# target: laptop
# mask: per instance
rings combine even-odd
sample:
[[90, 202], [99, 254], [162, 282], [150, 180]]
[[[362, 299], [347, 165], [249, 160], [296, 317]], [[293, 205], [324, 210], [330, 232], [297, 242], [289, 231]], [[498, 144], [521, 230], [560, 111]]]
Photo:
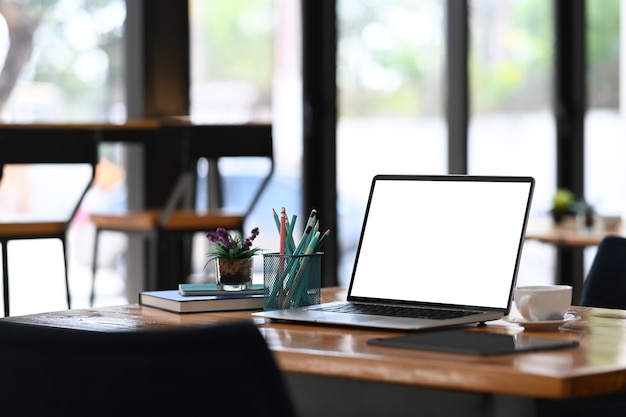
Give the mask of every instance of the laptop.
[[346, 300], [289, 309], [258, 312], [253, 315], [281, 321], [405, 330], [416, 330], [482, 322], [498, 319], [509, 314], [527, 225], [535, 182], [532, 177], [506, 176], [431, 175], [378, 175], [373, 178]]

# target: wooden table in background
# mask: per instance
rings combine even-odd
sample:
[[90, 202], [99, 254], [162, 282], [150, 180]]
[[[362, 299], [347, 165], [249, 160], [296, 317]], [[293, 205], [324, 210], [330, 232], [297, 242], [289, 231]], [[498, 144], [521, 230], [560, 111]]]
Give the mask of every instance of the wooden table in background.
[[[559, 411], [589, 407], [610, 407], [598, 414], [596, 409], [591, 415], [603, 415], [619, 406], [626, 407], [626, 311], [591, 308], [573, 307], [571, 311], [581, 316], [581, 320], [570, 322], [561, 331], [531, 332], [548, 337], [579, 340], [579, 348], [489, 356], [478, 356], [381, 347], [366, 344], [369, 338], [398, 335], [402, 332], [279, 323], [252, 317], [250, 311], [186, 314], [176, 314], [134, 304], [130, 305], [74, 310], [11, 317], [2, 319], [24, 323], [96, 331], [139, 331], [149, 329], [216, 324], [241, 320], [252, 320], [259, 326], [286, 377], [302, 416], [424, 415], [479, 416], [513, 416], [558, 415]], [[474, 330], [518, 335], [523, 328], [499, 319]], [[345, 288], [323, 288], [323, 301], [345, 298]]]
[[555, 226], [553, 221], [548, 218], [530, 220], [525, 237], [526, 241], [536, 241], [547, 244], [554, 245], [557, 251], [556, 256], [556, 264], [555, 283], [570, 284], [573, 288], [573, 299], [575, 303], [579, 300], [585, 276], [584, 249], [591, 246], [597, 246], [605, 236], [611, 235], [626, 236], [623, 227], [608, 230], [600, 224], [592, 228], [578, 227], [574, 224], [563, 226]]

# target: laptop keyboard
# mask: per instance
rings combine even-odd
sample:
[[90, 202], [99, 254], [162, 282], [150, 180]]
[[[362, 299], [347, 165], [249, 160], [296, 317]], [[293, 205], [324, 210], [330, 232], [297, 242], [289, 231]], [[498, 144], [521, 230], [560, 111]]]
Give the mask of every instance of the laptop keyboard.
[[474, 311], [452, 310], [437, 309], [421, 307], [384, 306], [379, 305], [346, 303], [346, 304], [331, 306], [324, 306], [313, 309], [331, 312], [351, 313], [399, 317], [427, 319], [433, 319], [437, 320], [450, 319], [468, 316], [477, 313]]

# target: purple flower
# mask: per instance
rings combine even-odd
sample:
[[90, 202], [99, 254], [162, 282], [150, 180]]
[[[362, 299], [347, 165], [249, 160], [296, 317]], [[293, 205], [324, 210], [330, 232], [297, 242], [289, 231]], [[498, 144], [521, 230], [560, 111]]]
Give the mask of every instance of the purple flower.
[[254, 256], [261, 248], [252, 248], [252, 242], [259, 234], [259, 228], [255, 227], [251, 232], [250, 236], [242, 240], [242, 237], [237, 233], [232, 233], [224, 228], [219, 228], [214, 231], [210, 231], [206, 233], [206, 237], [210, 242], [214, 243], [214, 247], [212, 251], [208, 253], [211, 259], [219, 258], [226, 259], [235, 259], [248, 258]]
[[218, 243], [219, 241], [219, 239], [217, 233], [214, 231], [210, 231], [206, 233], [206, 235], [207, 239], [211, 242]]
[[259, 232], [259, 228], [255, 227], [251, 232], [251, 236], [247, 237], [244, 241], [242, 246], [245, 251], [250, 250], [250, 249], [252, 245], [252, 241], [258, 236]]

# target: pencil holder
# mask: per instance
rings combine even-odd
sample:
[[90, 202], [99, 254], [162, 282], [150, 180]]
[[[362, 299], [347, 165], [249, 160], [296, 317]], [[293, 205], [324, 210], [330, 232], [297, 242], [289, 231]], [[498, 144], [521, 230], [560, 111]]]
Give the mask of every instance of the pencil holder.
[[309, 254], [297, 255], [290, 255], [274, 253], [263, 255], [264, 289], [264, 310], [272, 310], [292, 308], [316, 304], [320, 304], [321, 276], [321, 260], [323, 252]]

